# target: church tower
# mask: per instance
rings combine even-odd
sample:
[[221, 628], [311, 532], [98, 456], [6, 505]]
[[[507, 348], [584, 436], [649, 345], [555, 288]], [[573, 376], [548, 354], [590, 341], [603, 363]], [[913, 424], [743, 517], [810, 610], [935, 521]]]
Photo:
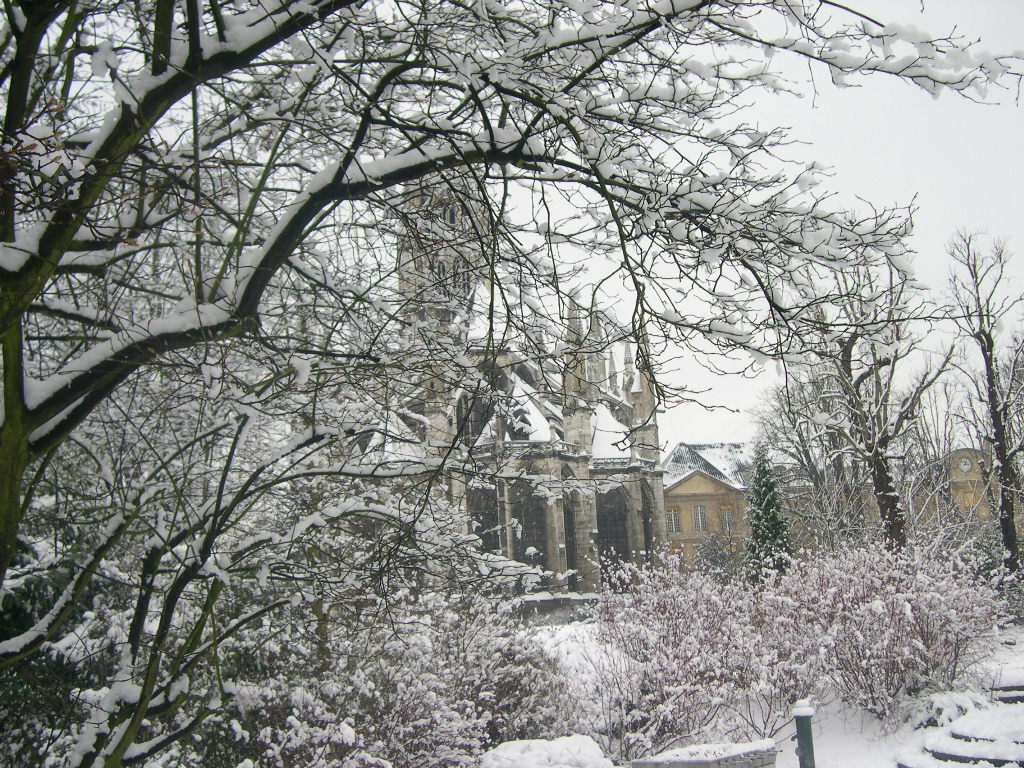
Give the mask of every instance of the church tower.
[[466, 310], [475, 283], [487, 273], [486, 267], [494, 255], [494, 238], [486, 207], [479, 199], [481, 192], [446, 178], [433, 178], [408, 191], [399, 214], [402, 220], [399, 241], [399, 289], [402, 296], [420, 305], [410, 308], [424, 318], [429, 314], [448, 321]]

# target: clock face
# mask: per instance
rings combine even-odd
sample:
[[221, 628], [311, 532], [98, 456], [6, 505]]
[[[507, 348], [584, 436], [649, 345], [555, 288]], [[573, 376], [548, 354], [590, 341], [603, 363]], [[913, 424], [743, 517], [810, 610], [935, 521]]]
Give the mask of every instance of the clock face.
[[971, 462], [968, 458], [964, 457], [959, 462], [959, 468], [962, 472], [966, 472], [970, 471], [972, 466]]

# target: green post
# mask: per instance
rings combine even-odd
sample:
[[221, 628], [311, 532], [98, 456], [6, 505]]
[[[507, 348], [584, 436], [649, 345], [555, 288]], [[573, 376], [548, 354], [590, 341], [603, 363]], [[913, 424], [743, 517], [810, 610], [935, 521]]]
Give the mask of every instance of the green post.
[[809, 699], [804, 699], [796, 702], [792, 710], [792, 714], [796, 723], [797, 754], [799, 762], [799, 768], [815, 768], [815, 762], [812, 729], [812, 720], [815, 710]]

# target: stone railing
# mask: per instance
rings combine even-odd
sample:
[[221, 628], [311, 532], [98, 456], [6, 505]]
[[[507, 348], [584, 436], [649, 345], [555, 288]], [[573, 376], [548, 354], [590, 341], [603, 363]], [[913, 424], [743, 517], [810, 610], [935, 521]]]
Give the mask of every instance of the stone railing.
[[503, 445], [506, 455], [517, 456], [529, 452], [547, 451], [548, 444], [539, 442], [535, 442], [528, 440], [506, 440]]
[[775, 768], [777, 751], [774, 741], [767, 739], [762, 741], [739, 744], [706, 744], [676, 749], [651, 757], [631, 761], [631, 768]]
[[[501, 443], [501, 456], [519, 456], [529, 453], [541, 455], [549, 455], [553, 454], [577, 456], [581, 452], [578, 444], [560, 440], [549, 442], [543, 442], [524, 440], [506, 440]], [[498, 456], [498, 441], [489, 440], [478, 442], [471, 450], [471, 455], [477, 459], [489, 459]]]
[[494, 456], [496, 448], [496, 444], [495, 441], [482, 441], [475, 444], [470, 450], [470, 454], [473, 458], [480, 459], [490, 458]]
[[[515, 457], [530, 454], [542, 456], [555, 455], [576, 457], [583, 454], [579, 444], [562, 440], [543, 442], [524, 440], [507, 440], [500, 443], [500, 456]], [[600, 471], [617, 471], [636, 467], [646, 470], [655, 470], [658, 466], [656, 461], [644, 458], [617, 457], [592, 459], [590, 463], [593, 470]], [[499, 454], [497, 441], [490, 440], [478, 442], [469, 452], [474, 459], [483, 460], [496, 458]]]
[[657, 467], [657, 463], [651, 459], [622, 457], [620, 458], [600, 458], [591, 460], [591, 465], [594, 470], [610, 470], [623, 469], [635, 466], [645, 469], [653, 470]]

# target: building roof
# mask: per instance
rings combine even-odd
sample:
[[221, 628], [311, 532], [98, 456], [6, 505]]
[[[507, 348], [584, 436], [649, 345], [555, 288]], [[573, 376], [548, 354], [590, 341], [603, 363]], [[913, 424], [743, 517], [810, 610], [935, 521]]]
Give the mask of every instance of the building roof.
[[680, 441], [663, 462], [663, 468], [666, 474], [665, 487], [670, 487], [694, 472], [698, 471], [738, 489], [745, 488], [747, 474], [753, 463], [753, 443], [742, 442], [703, 443], [688, 444]]

